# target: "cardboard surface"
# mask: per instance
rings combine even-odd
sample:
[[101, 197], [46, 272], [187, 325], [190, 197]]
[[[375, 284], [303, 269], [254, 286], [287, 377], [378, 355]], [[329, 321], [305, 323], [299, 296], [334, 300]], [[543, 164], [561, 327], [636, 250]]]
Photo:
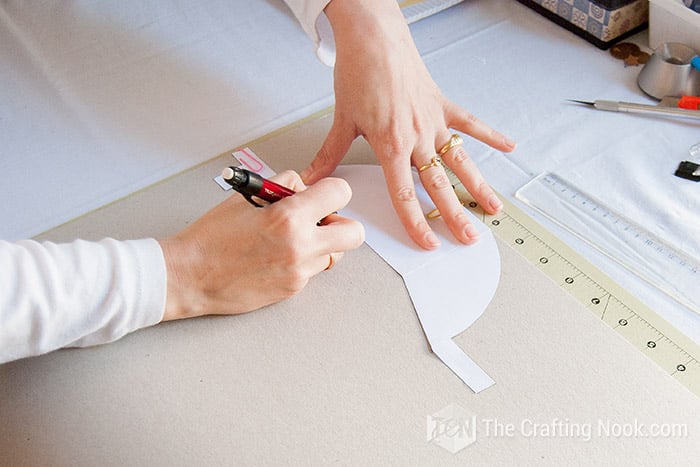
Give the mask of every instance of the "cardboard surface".
[[[691, 465], [700, 455], [700, 401], [535, 269], [508, 246], [499, 242], [503, 273], [495, 297], [482, 317], [456, 340], [496, 381], [496, 385], [476, 395], [430, 353], [402, 279], [367, 246], [348, 254], [332, 270], [318, 275], [298, 297], [265, 309], [237, 317], [211, 317], [159, 325], [131, 335], [113, 344], [80, 350], [71, 349], [0, 366], [0, 465], [408, 465], [521, 464]], [[46, 239], [97, 238], [107, 233], [125, 237], [172, 234], [227, 195], [211, 179], [231, 157], [227, 154], [48, 233]], [[331, 122], [325, 117], [250, 146], [274, 168], [302, 168]], [[455, 420], [475, 421], [476, 438], [467, 445], [450, 447], [447, 433], [430, 438], [431, 423], [446, 413]], [[360, 141], [353, 146], [347, 163], [370, 163], [373, 157], [367, 146]], [[655, 426], [669, 436], [651, 436]]]

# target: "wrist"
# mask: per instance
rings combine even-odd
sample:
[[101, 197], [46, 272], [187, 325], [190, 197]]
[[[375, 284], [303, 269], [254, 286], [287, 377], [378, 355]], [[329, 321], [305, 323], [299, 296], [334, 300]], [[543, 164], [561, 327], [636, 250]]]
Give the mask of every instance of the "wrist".
[[202, 300], [197, 297], [201, 296], [194, 287], [193, 272], [198, 270], [198, 254], [196, 248], [189, 247], [187, 243], [175, 237], [170, 237], [159, 241], [164, 256], [166, 268], [166, 300], [163, 321], [167, 321], [195, 317], [203, 313], [197, 311], [201, 306]]
[[356, 45], [360, 42], [370, 41], [379, 44], [393, 37], [398, 37], [402, 31], [408, 32], [408, 27], [398, 4], [395, 0], [331, 0], [324, 10], [333, 30], [337, 47], [342, 48], [346, 46]]

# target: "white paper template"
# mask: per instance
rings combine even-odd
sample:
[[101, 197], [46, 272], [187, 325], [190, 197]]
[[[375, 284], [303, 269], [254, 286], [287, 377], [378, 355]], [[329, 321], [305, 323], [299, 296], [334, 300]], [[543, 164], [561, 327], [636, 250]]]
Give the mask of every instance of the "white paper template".
[[[490, 229], [468, 212], [480, 234], [480, 241], [470, 246], [463, 245], [454, 240], [443, 220], [438, 218], [429, 221], [441, 242], [441, 247], [433, 251], [426, 251], [416, 246], [405, 231], [393, 209], [387, 190], [383, 172], [379, 166], [364, 165], [340, 166], [333, 175], [344, 179], [350, 184], [353, 194], [351, 201], [341, 214], [361, 221], [365, 227], [367, 244], [402, 276], [432, 350], [461, 380], [477, 393], [494, 384], [493, 380], [455, 344], [452, 338], [464, 331], [481, 316], [495, 293], [500, 277], [500, 257], [496, 243]], [[421, 206], [426, 214], [435, 207], [418, 180], [418, 175], [414, 172], [417, 193]]]

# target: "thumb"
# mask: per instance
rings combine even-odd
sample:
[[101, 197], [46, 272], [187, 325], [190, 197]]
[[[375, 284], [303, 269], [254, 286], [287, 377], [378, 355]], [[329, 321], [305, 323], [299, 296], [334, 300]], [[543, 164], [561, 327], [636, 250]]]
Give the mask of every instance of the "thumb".
[[296, 192], [302, 191], [306, 189], [307, 187], [303, 182], [299, 175], [295, 172], [291, 170], [286, 170], [276, 174], [271, 177], [270, 180], [291, 189]]
[[321, 179], [328, 176], [333, 172], [349, 149], [351, 144], [357, 135], [352, 128], [344, 128], [335, 120], [325, 140], [316, 155], [307, 168], [304, 169], [301, 173], [302, 180], [308, 185], [312, 184]]

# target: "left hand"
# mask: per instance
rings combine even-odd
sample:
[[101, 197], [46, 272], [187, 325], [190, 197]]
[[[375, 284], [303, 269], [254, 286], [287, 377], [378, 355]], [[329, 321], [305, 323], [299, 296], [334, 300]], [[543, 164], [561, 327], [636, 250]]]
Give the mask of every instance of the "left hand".
[[[478, 233], [458, 200], [443, 168], [438, 164], [430, 165], [437, 152], [449, 141], [452, 129], [460, 131], [504, 152], [511, 152], [515, 146], [513, 142], [446, 98], [432, 79], [417, 50], [396, 0], [334, 0], [324, 9], [333, 28], [336, 44], [336, 61], [334, 73], [336, 107], [332, 128], [314, 160], [301, 174], [305, 182], [310, 184], [331, 173], [337, 166], [356, 137], [363, 136], [372, 147], [383, 169], [394, 208], [411, 238], [424, 249], [439, 247], [439, 240], [428, 224], [417, 200], [410, 165], [419, 169], [421, 181], [456, 239], [464, 243], [472, 243], [478, 239]], [[489, 213], [497, 213], [502, 205], [462, 146], [456, 146], [441, 156], [442, 162], [452, 169], [478, 203]]]

